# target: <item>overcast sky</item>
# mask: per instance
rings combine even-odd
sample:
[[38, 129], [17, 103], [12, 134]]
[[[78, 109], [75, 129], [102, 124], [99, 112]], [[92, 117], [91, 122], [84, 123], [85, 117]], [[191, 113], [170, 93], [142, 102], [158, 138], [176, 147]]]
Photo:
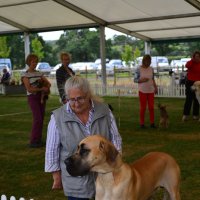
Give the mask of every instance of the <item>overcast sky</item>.
[[[47, 32], [39, 33], [39, 35], [43, 37], [44, 40], [58, 40], [60, 36], [63, 32], [64, 31], [55, 31], [51, 32]], [[111, 30], [113, 29], [105, 28], [106, 39], [112, 38], [114, 35], [122, 35], [124, 34], [117, 31]]]

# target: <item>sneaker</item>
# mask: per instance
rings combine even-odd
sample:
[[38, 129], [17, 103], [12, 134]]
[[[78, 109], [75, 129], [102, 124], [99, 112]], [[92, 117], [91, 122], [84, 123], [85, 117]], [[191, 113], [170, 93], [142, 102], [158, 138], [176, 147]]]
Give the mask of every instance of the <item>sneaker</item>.
[[187, 115], [183, 115], [182, 120], [184, 122], [189, 120], [189, 116]]
[[195, 116], [194, 114], [193, 119], [194, 120], [198, 120], [199, 118], [199, 116]]
[[149, 126], [152, 128], [156, 128], [155, 124], [153, 123]]

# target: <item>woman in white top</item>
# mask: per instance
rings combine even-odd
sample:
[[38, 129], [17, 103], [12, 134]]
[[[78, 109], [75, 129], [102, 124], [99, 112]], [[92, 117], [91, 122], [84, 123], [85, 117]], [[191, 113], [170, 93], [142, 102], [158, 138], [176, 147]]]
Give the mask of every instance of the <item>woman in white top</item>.
[[139, 91], [140, 107], [140, 126], [141, 128], [145, 128], [145, 118], [146, 106], [148, 105], [149, 114], [150, 120], [150, 126], [153, 128], [155, 128], [154, 119], [154, 94], [157, 93], [157, 87], [154, 79], [154, 75], [153, 68], [149, 65], [151, 65], [151, 56], [147, 54], [143, 56], [142, 65], [138, 68], [137, 69], [135, 73], [134, 82], [137, 82], [138, 84]]

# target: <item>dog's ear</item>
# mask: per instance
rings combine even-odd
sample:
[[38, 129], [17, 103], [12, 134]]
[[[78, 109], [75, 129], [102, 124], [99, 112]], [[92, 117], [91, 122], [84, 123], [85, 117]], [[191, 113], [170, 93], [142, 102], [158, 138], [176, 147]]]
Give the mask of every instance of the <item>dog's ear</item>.
[[106, 159], [109, 164], [113, 164], [114, 163], [119, 152], [118, 152], [114, 146], [114, 145], [109, 142], [100, 141], [99, 147], [100, 151], [104, 152], [106, 156]]

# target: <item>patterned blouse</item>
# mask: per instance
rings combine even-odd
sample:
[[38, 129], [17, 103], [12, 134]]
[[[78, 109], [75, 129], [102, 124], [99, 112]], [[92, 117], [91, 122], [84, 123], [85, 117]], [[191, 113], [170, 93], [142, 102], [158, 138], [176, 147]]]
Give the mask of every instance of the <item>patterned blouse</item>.
[[[41, 79], [44, 75], [43, 73], [38, 71], [32, 72], [31, 72], [25, 71], [27, 72], [23, 72], [21, 76], [23, 79], [23, 77], [27, 77], [29, 80], [31, 86], [33, 87], [37, 87], [37, 88], [41, 87]], [[35, 94], [36, 93], [31, 93], [27, 91], [27, 95]]]

